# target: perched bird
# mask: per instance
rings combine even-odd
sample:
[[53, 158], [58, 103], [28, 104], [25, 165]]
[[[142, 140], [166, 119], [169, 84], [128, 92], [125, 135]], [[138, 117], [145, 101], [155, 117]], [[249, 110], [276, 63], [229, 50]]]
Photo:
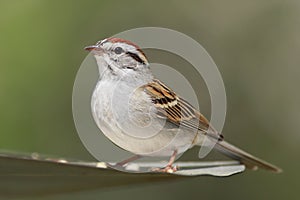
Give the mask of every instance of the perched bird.
[[165, 172], [176, 171], [177, 167], [173, 165], [176, 156], [195, 146], [202, 146], [205, 136], [214, 143], [214, 148], [229, 157], [237, 160], [244, 164], [247, 168], [254, 169], [261, 168], [275, 172], [281, 172], [281, 169], [254, 156], [232, 145], [225, 141], [221, 133], [215, 130], [206, 118], [188, 102], [183, 98], [178, 95], [161, 81], [154, 78], [151, 72], [148, 61], [143, 51], [135, 44], [129, 41], [118, 38], [108, 38], [98, 42], [94, 45], [85, 47], [85, 50], [91, 51], [95, 58], [99, 69], [99, 80], [94, 90], [91, 101], [91, 106], [93, 117], [97, 125], [102, 131], [114, 144], [127, 151], [131, 152], [136, 155], [117, 164], [124, 165], [129, 162], [144, 156], [170, 157], [169, 163], [159, 171]]

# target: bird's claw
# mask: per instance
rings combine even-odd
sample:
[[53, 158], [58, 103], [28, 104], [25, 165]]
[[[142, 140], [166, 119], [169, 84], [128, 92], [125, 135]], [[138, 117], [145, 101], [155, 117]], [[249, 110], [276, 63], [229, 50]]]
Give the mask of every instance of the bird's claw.
[[154, 168], [150, 171], [156, 172], [169, 173], [173, 173], [177, 171], [179, 167], [178, 166], [174, 166], [168, 165], [166, 167], [162, 168]]

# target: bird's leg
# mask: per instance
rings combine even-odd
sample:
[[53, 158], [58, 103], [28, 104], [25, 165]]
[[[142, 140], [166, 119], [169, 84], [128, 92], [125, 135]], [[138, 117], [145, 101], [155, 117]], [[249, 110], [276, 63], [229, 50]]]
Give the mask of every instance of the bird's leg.
[[175, 150], [171, 156], [167, 165], [163, 168], [156, 168], [152, 170], [158, 172], [163, 172], [172, 173], [177, 171], [178, 169], [178, 167], [177, 166], [173, 166], [177, 153], [177, 150]]
[[114, 165], [118, 166], [123, 166], [128, 163], [136, 160], [142, 157], [143, 156], [137, 155], [135, 155], [129, 158], [119, 162]]
[[177, 154], [177, 150], [175, 150], [170, 158], [169, 162], [168, 162], [167, 166], [170, 166], [170, 168], [173, 164], [175, 160]]

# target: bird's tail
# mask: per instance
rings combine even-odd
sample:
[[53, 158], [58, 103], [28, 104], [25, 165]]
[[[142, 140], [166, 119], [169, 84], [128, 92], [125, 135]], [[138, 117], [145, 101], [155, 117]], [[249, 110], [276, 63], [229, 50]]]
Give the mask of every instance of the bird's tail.
[[255, 170], [258, 168], [260, 168], [271, 171], [277, 173], [279, 173], [283, 171], [281, 169], [277, 167], [250, 154], [232, 145], [225, 141], [218, 141], [216, 144], [215, 148], [219, 151], [223, 153], [229, 157], [239, 161], [244, 164], [248, 168]]

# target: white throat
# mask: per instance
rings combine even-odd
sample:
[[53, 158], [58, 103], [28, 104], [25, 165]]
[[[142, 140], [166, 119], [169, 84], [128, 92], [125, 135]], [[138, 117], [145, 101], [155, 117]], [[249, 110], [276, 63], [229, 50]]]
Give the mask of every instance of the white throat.
[[138, 87], [148, 83], [152, 81], [153, 80], [153, 76], [149, 68], [139, 68], [138, 70], [130, 69], [121, 69], [120, 67], [116, 66], [115, 66], [113, 62], [109, 63], [108, 62], [110, 61], [108, 57], [107, 58], [103, 57], [108, 55], [98, 56], [97, 55], [95, 56], [98, 67], [100, 79], [100, 81], [117, 82], [121, 82], [119, 81], [126, 83], [126, 85], [134, 87]]

